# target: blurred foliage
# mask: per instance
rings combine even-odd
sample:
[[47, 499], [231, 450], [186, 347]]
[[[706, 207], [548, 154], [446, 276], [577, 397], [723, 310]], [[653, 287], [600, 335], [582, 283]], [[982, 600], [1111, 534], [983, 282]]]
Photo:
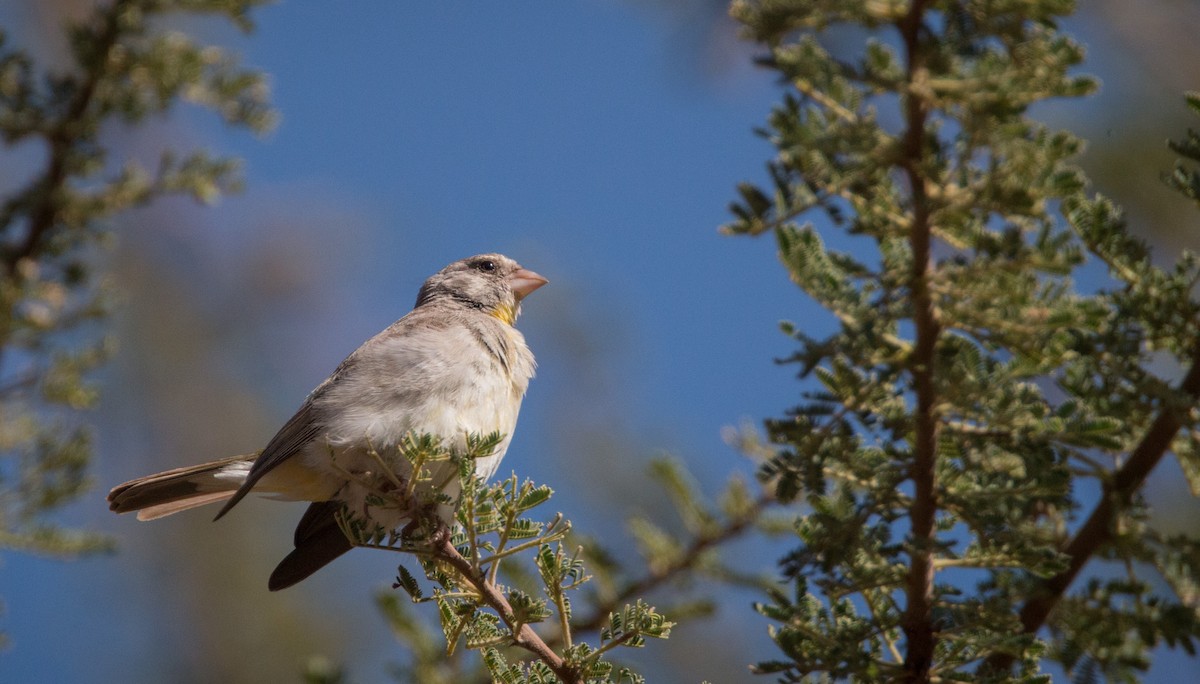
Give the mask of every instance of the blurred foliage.
[[[1147, 667], [1149, 650], [1161, 643], [1191, 650], [1200, 628], [1194, 589], [1200, 570], [1190, 537], [1163, 539], [1145, 525], [1149, 505], [1136, 491], [1171, 446], [1190, 472], [1200, 381], [1200, 306], [1192, 295], [1200, 262], [1186, 252], [1170, 268], [1157, 268], [1112, 201], [1089, 193], [1087, 179], [1070, 162], [1083, 144], [1026, 117], [1028, 106], [1048, 98], [1078, 97], [1093, 92], [1094, 81], [1074, 73], [1084, 51], [1056, 25], [1074, 7], [1068, 0], [1032, 0], [1010, 3], [761, 0], [733, 3], [747, 35], [770, 49], [762, 61], [790, 87], [763, 132], [777, 149], [767, 189], [744, 183], [728, 233], [773, 233], [791, 280], [838, 319], [840, 332], [815, 340], [794, 323], [783, 326], [801, 345], [791, 360], [813, 381], [803, 403], [766, 427], [779, 452], [759, 472], [781, 500], [805, 507], [795, 519], [797, 545], [781, 564], [792, 590], [772, 589], [757, 610], [776, 623], [770, 632], [783, 657], [756, 665], [790, 682], [825, 676], [863, 681], [1008, 680], [1015, 663], [1021, 680], [1045, 680], [1038, 663], [1053, 659], [1075, 674], [1098, 673], [1125, 682]], [[795, 221], [816, 214], [830, 227], [874, 244], [874, 258], [830, 249], [816, 224]], [[832, 54], [824, 43], [827, 32], [848, 27], [866, 32], [858, 54]], [[1072, 278], [1090, 259], [1106, 266], [1111, 282], [1093, 293], [1081, 291]], [[1065, 596], [1083, 566], [1095, 557], [1123, 570], [1117, 579], [1094, 579]], [[1184, 164], [1167, 181], [1194, 197], [1194, 174]], [[1194, 139], [1172, 145], [1177, 154], [1194, 157]], [[1089, 479], [1101, 493], [1097, 502], [1080, 495]], [[1049, 620], [1050, 644], [1036, 637]], [[1156, 576], [1171, 590], [1153, 593]]]
[[221, 49], [196, 43], [185, 35], [159, 29], [162, 17], [179, 12], [225, 17], [244, 30], [250, 29], [248, 13], [259, 0], [119, 0], [94, 7], [86, 19], [65, 26], [70, 48], [70, 67], [62, 70], [41, 70], [26, 50], [13, 48], [0, 29], [0, 131], [8, 152], [34, 145], [44, 150], [38, 169], [0, 200], [0, 549], [66, 556], [109, 548], [108, 540], [92, 534], [64, 529], [47, 516], [78, 496], [89, 486], [90, 432], [74, 412], [94, 406], [98, 393], [86, 376], [107, 358], [112, 342], [99, 331], [109, 308], [98, 260], [116, 215], [167, 194], [184, 194], [206, 203], [238, 187], [237, 162], [201, 151], [164, 153], [153, 170], [132, 161], [111, 158], [102, 133], [113, 122], [129, 126], [163, 114], [182, 99], [216, 110], [230, 124], [261, 132], [273, 123], [263, 76], [243, 69]]
[[[1189, 166], [1188, 161], [1195, 162], [1200, 162], [1200, 133], [1193, 129], [1189, 129], [1185, 138], [1177, 141], [1168, 141], [1168, 148], [1185, 159], [1177, 162], [1173, 172], [1164, 175], [1163, 180], [1170, 187], [1176, 190], [1200, 206], [1200, 171], [1193, 167]], [[1187, 93], [1186, 99], [1188, 106], [1195, 114], [1200, 115], [1200, 93]]]

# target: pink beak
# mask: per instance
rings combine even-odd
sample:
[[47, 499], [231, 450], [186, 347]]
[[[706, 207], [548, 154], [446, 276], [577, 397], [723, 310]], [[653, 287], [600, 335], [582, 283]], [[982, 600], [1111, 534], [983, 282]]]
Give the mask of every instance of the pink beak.
[[548, 280], [542, 276], [528, 269], [520, 268], [509, 276], [507, 279], [518, 300], [523, 298], [542, 286], [548, 283]]

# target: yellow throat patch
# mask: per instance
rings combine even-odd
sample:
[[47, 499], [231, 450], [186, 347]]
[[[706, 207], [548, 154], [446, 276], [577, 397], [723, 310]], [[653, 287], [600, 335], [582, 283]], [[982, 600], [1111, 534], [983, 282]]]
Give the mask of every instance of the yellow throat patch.
[[488, 313], [494, 317], [511, 326], [514, 325], [517, 314], [518, 304], [500, 304]]

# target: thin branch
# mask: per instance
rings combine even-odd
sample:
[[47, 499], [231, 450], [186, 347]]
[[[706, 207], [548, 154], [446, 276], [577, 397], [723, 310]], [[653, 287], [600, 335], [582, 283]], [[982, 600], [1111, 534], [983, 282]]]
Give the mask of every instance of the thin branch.
[[856, 124], [860, 122], [859, 116], [839, 103], [832, 97], [814, 87], [812, 83], [806, 79], [795, 79], [792, 83], [796, 89], [833, 113], [839, 118], [851, 124]]
[[609, 614], [631, 599], [642, 596], [660, 586], [694, 565], [703, 553], [710, 549], [738, 537], [753, 526], [763, 510], [777, 500], [770, 492], [764, 492], [746, 512], [720, 529], [710, 534], [695, 537], [673, 563], [651, 572], [640, 579], [630, 583], [607, 600], [599, 603], [590, 617], [572, 623], [571, 630], [575, 633], [598, 630], [607, 621]]
[[919, 82], [926, 77], [920, 50], [920, 38], [926, 1], [915, 0], [909, 11], [897, 24], [905, 48], [908, 90], [905, 96], [905, 130], [900, 165], [909, 180], [913, 214], [908, 234], [912, 257], [909, 285], [916, 339], [909, 365], [916, 397], [913, 452], [914, 456], [909, 475], [914, 484], [914, 497], [909, 510], [911, 521], [911, 555], [906, 587], [906, 608], [901, 621], [906, 638], [905, 677], [908, 682], [928, 682], [936, 641], [932, 617], [934, 573], [933, 554], [937, 501], [935, 473], [939, 422], [936, 407], [937, 400], [934, 376], [936, 344], [941, 331], [929, 286], [932, 234], [930, 210], [925, 178], [917, 165], [923, 154], [928, 106]]
[[866, 605], [872, 617], [872, 622], [879, 627], [878, 633], [886, 645], [894, 661], [898, 665], [904, 662], [904, 657], [898, 648], [896, 640], [892, 638], [889, 628], [884, 627], [880, 612], [875, 607], [874, 602], [873, 591], [865, 588], [862, 592]]
[[462, 578], [473, 586], [483, 601], [496, 612], [504, 623], [513, 633], [513, 644], [534, 654], [553, 671], [564, 684], [583, 684], [584, 680], [580, 672], [574, 667], [565, 663], [562, 657], [555, 653], [530, 625], [518, 621], [511, 606], [496, 584], [489, 581], [487, 575], [460, 554], [448, 536], [435, 549], [436, 556], [456, 569]]
[[601, 655], [615, 648], [623, 645], [640, 635], [635, 632], [630, 632], [621, 635], [621, 636], [598, 647], [596, 651], [589, 655], [588, 660], [594, 662], [598, 660]]
[[[1181, 407], [1168, 403], [1160, 411], [1124, 465], [1119, 468], [1107, 482], [1099, 502], [1064, 550], [1070, 561], [1066, 570], [1041, 582], [1020, 612], [1022, 631], [1027, 634], [1034, 634], [1043, 626], [1083, 567], [1099, 549], [1113, 541], [1115, 519], [1121, 509], [1127, 506], [1136, 492], [1169, 449], [1173, 439], [1184, 424]], [[1200, 343], [1192, 352], [1191, 366], [1179, 387], [1179, 392], [1193, 401], [1200, 399]], [[1010, 670], [1015, 658], [1009, 653], [997, 653], [986, 659], [982, 667], [987, 671], [1000, 672]]]
[[[554, 541], [558, 541], [565, 537], [571, 530], [571, 524], [563, 520], [561, 512], [547, 524], [543, 533], [532, 540], [513, 546], [501, 549], [497, 546], [497, 550], [489, 555], [479, 559], [479, 565], [495, 567], [502, 559], [521, 553], [525, 551]], [[496, 575], [490, 574], [491, 581], [496, 581]]]
[[[506, 521], [500, 531], [498, 540], [493, 555], [488, 577], [489, 581], [493, 583], [497, 582], [501, 561], [505, 556], [504, 552], [509, 539], [509, 535], [518, 515], [516, 508], [511, 506], [506, 515]], [[515, 478], [512, 482], [512, 492], [513, 500], [517, 501], [518, 482]], [[535, 540], [539, 545], [542, 540]]]
[[[559, 621], [560, 634], [564, 646], [569, 650], [573, 645], [572, 634], [570, 626], [570, 614], [569, 603], [565, 597], [566, 589], [559, 580], [547, 584], [547, 588], [554, 602]], [[555, 563], [559, 563], [563, 553], [561, 543], [556, 553]], [[582, 549], [578, 547], [572, 560], [577, 560], [578, 556]]]

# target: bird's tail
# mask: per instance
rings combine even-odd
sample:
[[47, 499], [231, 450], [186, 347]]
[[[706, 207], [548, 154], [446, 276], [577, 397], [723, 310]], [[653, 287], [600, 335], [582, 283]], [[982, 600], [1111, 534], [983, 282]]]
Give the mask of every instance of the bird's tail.
[[244, 481], [254, 460], [255, 455], [228, 458], [198, 465], [180, 468], [138, 478], [122, 484], [112, 489], [107, 498], [112, 511], [119, 513], [137, 511], [139, 520], [151, 520], [200, 506], [226, 500], [233, 495]]

